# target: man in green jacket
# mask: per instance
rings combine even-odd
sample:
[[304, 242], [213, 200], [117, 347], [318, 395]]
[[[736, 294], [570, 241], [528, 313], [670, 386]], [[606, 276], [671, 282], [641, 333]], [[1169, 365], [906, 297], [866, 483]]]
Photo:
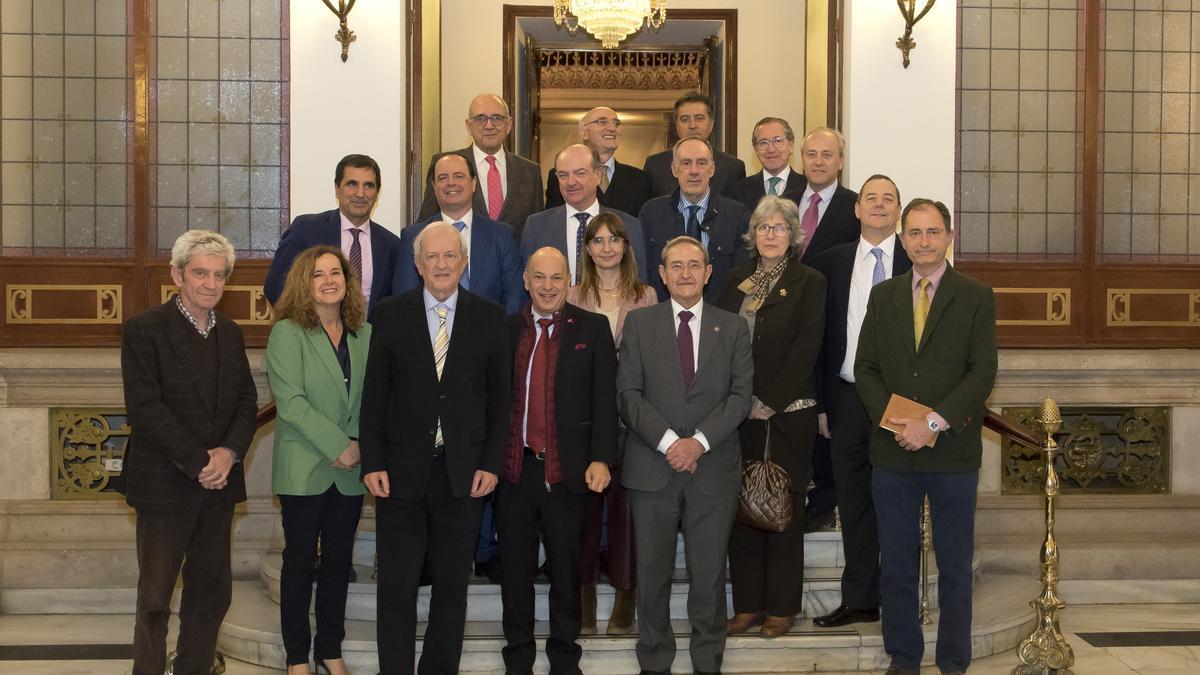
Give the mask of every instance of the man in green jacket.
[[[972, 577], [973, 537], [982, 425], [997, 369], [994, 294], [989, 287], [954, 270], [945, 258], [954, 238], [950, 214], [943, 203], [919, 198], [906, 205], [901, 218], [901, 241], [913, 264], [911, 272], [878, 284], [872, 291], [862, 327], [854, 370], [858, 392], [875, 427], [870, 443], [870, 459], [873, 466], [872, 493], [877, 513], [881, 558], [881, 603], [885, 651], [892, 657], [888, 675], [918, 675], [925, 642], [919, 622], [918, 588], [921, 506], [926, 495], [930, 503], [938, 574], [940, 613], [935, 662], [943, 674], [964, 673], [971, 660]], [[893, 393], [932, 408], [927, 417], [881, 419]], [[882, 420], [897, 432], [877, 427]]]

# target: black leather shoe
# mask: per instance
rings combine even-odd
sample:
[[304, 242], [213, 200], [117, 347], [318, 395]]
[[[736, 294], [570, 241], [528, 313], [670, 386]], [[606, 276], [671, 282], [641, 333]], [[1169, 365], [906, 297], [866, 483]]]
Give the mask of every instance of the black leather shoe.
[[475, 575], [481, 577], [487, 578], [491, 583], [500, 584], [502, 579], [501, 564], [498, 556], [483, 562], [477, 562], [475, 565]]
[[879, 618], [879, 609], [859, 610], [842, 605], [828, 614], [813, 618], [813, 622], [816, 626], [828, 628], [858, 623], [878, 622]]
[[900, 667], [901, 666], [892, 665], [886, 670], [885, 675], [920, 675], [920, 668], [912, 669]]
[[811, 533], [832, 528], [835, 517], [834, 509], [823, 511], [805, 510], [805, 533]]
[[639, 675], [670, 675], [670, 670], [664, 671], [658, 671], [644, 670], [640, 670]]

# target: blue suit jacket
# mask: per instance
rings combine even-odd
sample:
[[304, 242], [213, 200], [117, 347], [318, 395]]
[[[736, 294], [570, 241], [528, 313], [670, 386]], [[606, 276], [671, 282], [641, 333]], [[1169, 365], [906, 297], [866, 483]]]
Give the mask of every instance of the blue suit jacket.
[[[264, 294], [272, 304], [277, 302], [282, 292], [285, 280], [295, 258], [303, 251], [317, 245], [341, 246], [339, 210], [335, 209], [321, 213], [298, 215], [283, 234], [264, 283]], [[392, 293], [392, 276], [400, 246], [400, 238], [372, 220], [370, 224], [373, 274], [368, 314], [371, 318], [380, 301]]]
[[[517, 245], [510, 225], [492, 220], [483, 212], [474, 209], [472, 215], [469, 272], [466, 286], [471, 292], [504, 306], [507, 313], [519, 312], [527, 301], [522, 275], [524, 265], [517, 252]], [[413, 244], [418, 234], [429, 224], [440, 219], [440, 212], [420, 222], [407, 227], [402, 231], [391, 293], [397, 295], [422, 285], [413, 257]]]
[[[558, 249], [568, 256], [566, 230], [566, 206], [562, 205], [541, 211], [529, 216], [521, 236], [520, 247], [521, 259], [526, 260], [540, 248], [550, 246]], [[621, 218], [629, 234], [634, 251], [640, 279], [645, 282], [649, 282], [651, 270], [646, 258], [645, 239], [641, 223], [634, 216], [619, 210], [601, 206], [599, 212], [616, 214]], [[657, 269], [657, 261], [653, 268]], [[654, 277], [658, 276], [654, 270]]]

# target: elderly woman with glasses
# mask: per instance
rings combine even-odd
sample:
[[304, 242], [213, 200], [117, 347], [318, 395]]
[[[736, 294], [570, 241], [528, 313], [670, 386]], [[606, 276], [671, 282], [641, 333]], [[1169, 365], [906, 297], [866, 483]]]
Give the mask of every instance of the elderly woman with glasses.
[[[815, 369], [823, 335], [826, 280], [820, 273], [800, 262], [804, 236], [795, 202], [769, 195], [762, 198], [753, 211], [745, 238], [752, 260], [731, 270], [716, 305], [741, 315], [747, 321], [753, 340], [754, 381], [751, 413], [740, 429], [743, 460], [762, 460], [769, 425], [771, 460], [789, 472], [794, 497], [801, 504], [811, 473], [811, 455], [817, 428]], [[735, 523], [729, 544], [730, 571], [735, 615], [728, 623], [728, 633], [744, 633], [761, 625], [760, 636], [771, 639], [787, 632], [802, 609], [804, 544], [804, 524], [798, 516], [786, 531], [778, 534]]]
[[[620, 464], [623, 454], [624, 430], [618, 436], [618, 466], [613, 469], [610, 485], [601, 495], [592, 495], [585, 521], [581, 554], [581, 634], [594, 634], [596, 630], [596, 585], [599, 574], [602, 533], [606, 522], [608, 549], [605, 557], [607, 576], [615, 591], [614, 605], [606, 629], [607, 634], [622, 634], [633, 632], [636, 581], [632, 520], [626, 493], [620, 482]], [[629, 244], [629, 233], [620, 217], [612, 213], [601, 213], [590, 220], [585, 230], [580, 283], [569, 290], [568, 302], [589, 311], [604, 315], [608, 320], [616, 342], [619, 346], [622, 327], [629, 311], [657, 303], [655, 290], [640, 281], [634, 250]]]

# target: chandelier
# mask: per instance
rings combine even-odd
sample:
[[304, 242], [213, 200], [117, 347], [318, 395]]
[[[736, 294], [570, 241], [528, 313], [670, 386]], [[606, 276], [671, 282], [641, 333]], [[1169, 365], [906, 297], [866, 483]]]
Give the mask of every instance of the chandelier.
[[[603, 48], [616, 49], [621, 41], [642, 27], [643, 21], [656, 31], [665, 23], [666, 0], [554, 0], [554, 18], [556, 25], [565, 26], [572, 35], [581, 27], [594, 37], [600, 40]], [[573, 24], [570, 20], [572, 12], [575, 19]]]

